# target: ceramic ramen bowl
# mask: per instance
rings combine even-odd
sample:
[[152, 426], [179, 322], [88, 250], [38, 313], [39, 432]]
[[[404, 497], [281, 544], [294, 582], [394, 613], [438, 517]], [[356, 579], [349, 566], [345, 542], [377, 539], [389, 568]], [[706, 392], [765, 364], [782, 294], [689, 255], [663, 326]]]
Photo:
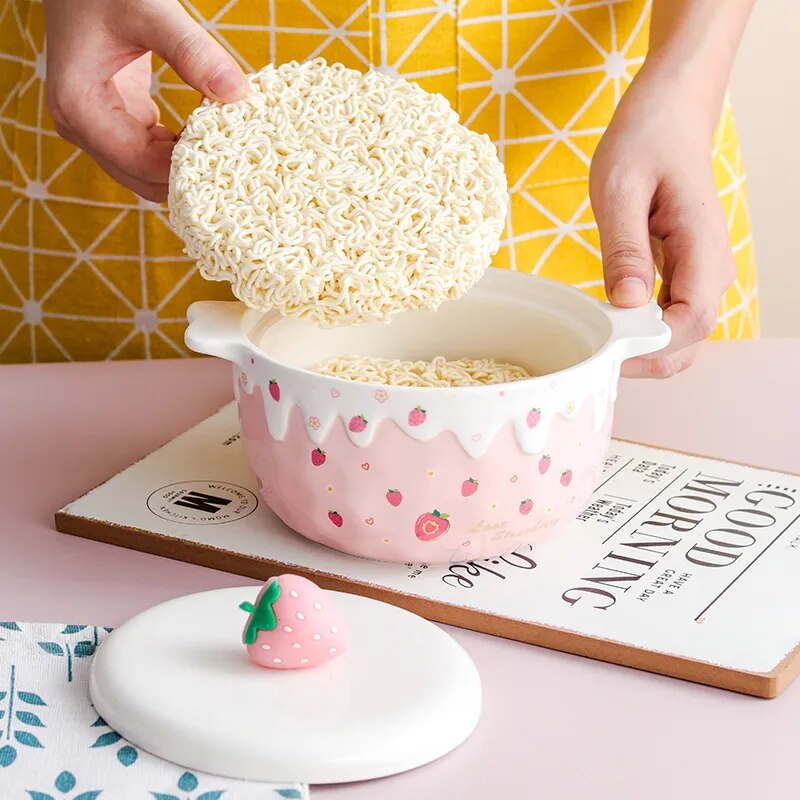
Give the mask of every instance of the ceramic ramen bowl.
[[[288, 526], [304, 536], [335, 549], [367, 558], [403, 562], [450, 562], [498, 557], [561, 527], [580, 512], [600, 478], [609, 441], [620, 366], [625, 359], [659, 350], [671, 337], [656, 304], [634, 309], [618, 310], [564, 284], [492, 268], [469, 294], [435, 311], [401, 313], [390, 322], [321, 330], [301, 321], [253, 311], [239, 303], [199, 302], [190, 307], [186, 344], [193, 350], [231, 360], [245, 449], [265, 502]], [[347, 354], [416, 359], [492, 358], [525, 367], [535, 378], [499, 385], [457, 388], [392, 387], [352, 382], [311, 372], [308, 368], [328, 358]]]

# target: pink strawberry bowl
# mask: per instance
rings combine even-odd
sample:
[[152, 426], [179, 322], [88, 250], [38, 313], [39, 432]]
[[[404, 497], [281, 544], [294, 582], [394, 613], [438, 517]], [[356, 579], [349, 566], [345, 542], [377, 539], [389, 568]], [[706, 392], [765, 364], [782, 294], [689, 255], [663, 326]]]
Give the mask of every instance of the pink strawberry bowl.
[[[231, 360], [245, 449], [265, 502], [289, 527], [306, 537], [340, 551], [374, 559], [404, 562], [452, 562], [495, 557], [557, 531], [582, 510], [601, 474], [610, 435], [620, 364], [627, 358], [656, 351], [667, 344], [671, 335], [655, 303], [638, 309], [618, 310], [570, 287], [528, 275], [493, 268], [469, 294], [434, 311], [400, 313], [392, 322], [325, 330], [273, 313], [261, 314], [236, 303], [199, 302], [191, 306], [186, 341], [191, 350]], [[485, 357], [520, 365], [537, 377], [507, 384], [459, 388], [394, 387], [351, 382], [310, 372], [312, 364], [346, 353], [410, 359]]]

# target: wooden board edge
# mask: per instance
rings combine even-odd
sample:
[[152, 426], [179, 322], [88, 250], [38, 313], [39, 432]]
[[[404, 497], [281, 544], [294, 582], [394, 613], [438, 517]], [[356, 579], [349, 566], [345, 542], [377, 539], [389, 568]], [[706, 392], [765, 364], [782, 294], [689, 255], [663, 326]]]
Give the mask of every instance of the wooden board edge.
[[800, 645], [790, 652], [771, 673], [745, 672], [702, 661], [656, 652], [609, 640], [589, 636], [537, 623], [522, 621], [404, 593], [400, 591], [315, 570], [302, 566], [245, 555], [207, 545], [189, 542], [165, 535], [74, 515], [59, 511], [55, 516], [56, 529], [63, 533], [264, 581], [287, 570], [310, 578], [324, 588], [345, 591], [393, 604], [432, 621], [576, 655], [766, 699], [777, 698], [800, 672]]

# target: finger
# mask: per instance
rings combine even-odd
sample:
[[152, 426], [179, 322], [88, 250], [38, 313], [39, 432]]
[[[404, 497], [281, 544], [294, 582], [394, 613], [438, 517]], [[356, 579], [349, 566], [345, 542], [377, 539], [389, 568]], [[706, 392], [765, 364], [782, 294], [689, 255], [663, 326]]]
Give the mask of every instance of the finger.
[[695, 360], [699, 344], [675, 353], [648, 357], [639, 357], [631, 359], [623, 363], [621, 373], [623, 377], [634, 378], [663, 379], [670, 377], [688, 368]]
[[113, 75], [113, 81], [123, 101], [128, 112], [138, 121], [147, 128], [151, 128], [159, 122], [160, 114], [159, 108], [150, 95], [151, 68], [152, 54], [148, 52], [128, 64]]
[[242, 98], [247, 94], [248, 86], [245, 75], [232, 56], [211, 36], [196, 23], [177, 1], [166, 6], [154, 5], [149, 13], [142, 14], [138, 20], [139, 28], [136, 32], [141, 44], [161, 56], [185, 82], [206, 96], [224, 102], [233, 102]]
[[658, 297], [664, 308], [664, 320], [672, 330], [672, 339], [665, 353], [674, 353], [709, 337], [716, 327], [720, 302], [723, 293], [735, 276], [735, 266], [724, 218], [699, 214], [682, 216], [677, 213], [672, 220], [673, 230], [664, 237], [664, 250], [666, 262], [664, 284]]
[[[669, 345], [662, 352], [666, 354], [674, 353], [705, 340], [711, 335], [717, 325], [720, 294], [717, 290], [697, 287], [690, 301], [677, 302], [673, 299], [664, 311], [663, 320], [671, 329], [672, 335]], [[670, 297], [674, 296], [670, 288]]]
[[158, 124], [150, 128], [150, 135], [154, 140], [172, 142], [172, 143], [176, 142], [178, 137], [172, 130], [161, 124]]
[[173, 144], [160, 130], [155, 136], [155, 128], [145, 127], [128, 111], [112, 80], [91, 86], [88, 96], [79, 98], [74, 102], [66, 98], [64, 118], [58, 132], [135, 179], [144, 183], [166, 183], [169, 177], [170, 161]]
[[642, 189], [636, 190], [605, 185], [592, 198], [592, 204], [599, 231], [606, 292], [611, 303], [618, 306], [631, 307], [643, 305], [652, 297], [654, 282], [654, 264], [648, 224], [649, 210], [652, 194]]
[[147, 129], [151, 129], [159, 124], [160, 115], [160, 111], [156, 103], [148, 96], [139, 94], [123, 98], [126, 109], [131, 116], [140, 124]]

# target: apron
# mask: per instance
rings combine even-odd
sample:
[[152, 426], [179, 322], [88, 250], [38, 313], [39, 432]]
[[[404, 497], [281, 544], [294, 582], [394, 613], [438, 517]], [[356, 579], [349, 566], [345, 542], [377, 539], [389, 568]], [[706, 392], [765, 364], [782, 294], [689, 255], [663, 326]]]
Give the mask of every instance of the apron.
[[[493, 266], [552, 277], [604, 298], [599, 241], [587, 194], [591, 156], [618, 102], [646, 54], [649, 14], [648, 0], [598, 0], [561, 7], [549, 0], [194, 0], [186, 5], [250, 72], [268, 63], [319, 57], [364, 70], [371, 67], [412, 80], [447, 97], [466, 125], [493, 138], [510, 179], [511, 205], [507, 227]], [[105, 175], [87, 156], [57, 136], [44, 104], [44, 12], [36, 0], [0, 0], [0, 362], [157, 358], [188, 355], [182, 341], [187, 305], [198, 299], [230, 299], [228, 284], [210, 284], [201, 279], [169, 227], [166, 208], [140, 199]], [[722, 300], [716, 338], [757, 336], [756, 279], [742, 160], [730, 106], [727, 102], [713, 144], [714, 169], [738, 267], [737, 278]], [[162, 111], [162, 121], [176, 131], [200, 99], [167, 66], [156, 62], [151, 90]]]

